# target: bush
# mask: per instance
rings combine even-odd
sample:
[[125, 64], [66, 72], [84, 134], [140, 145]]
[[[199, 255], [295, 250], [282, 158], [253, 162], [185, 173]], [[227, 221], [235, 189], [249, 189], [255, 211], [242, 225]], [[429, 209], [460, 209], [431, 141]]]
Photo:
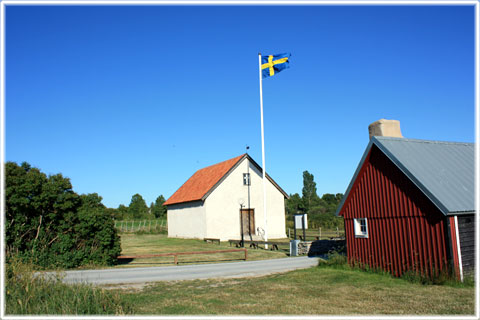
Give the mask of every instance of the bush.
[[112, 218], [101, 202], [101, 198], [96, 194], [78, 196], [73, 190], [69, 179], [59, 174], [48, 177], [37, 168], [32, 168], [28, 163], [24, 163], [20, 166], [12, 162], [7, 162], [5, 167], [6, 185], [5, 195], [6, 233], [5, 238], [6, 242], [7, 260], [15, 256], [38, 266], [46, 268], [71, 268], [91, 263], [102, 264], [113, 264], [120, 253], [120, 241], [115, 229]]
[[119, 295], [108, 291], [83, 284], [69, 285], [61, 283], [59, 277], [48, 280], [38, 276], [35, 276], [32, 265], [24, 263], [18, 259], [14, 258], [6, 265], [5, 290], [5, 313], [11, 315], [31, 314], [42, 315], [68, 314], [73, 315], [111, 314], [116, 315], [132, 314], [134, 308], [128, 303], [122, 301]]
[[349, 268], [346, 255], [337, 251], [332, 251], [327, 254], [327, 255], [325, 260], [320, 262], [318, 266], [326, 266], [344, 268]]

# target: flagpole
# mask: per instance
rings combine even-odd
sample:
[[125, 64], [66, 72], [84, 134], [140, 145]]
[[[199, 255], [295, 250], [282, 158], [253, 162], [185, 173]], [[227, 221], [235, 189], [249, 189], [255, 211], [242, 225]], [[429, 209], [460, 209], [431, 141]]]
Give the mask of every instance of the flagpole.
[[[259, 72], [260, 92], [260, 96], [261, 118], [261, 129], [262, 151], [262, 166], [263, 170], [262, 174], [263, 186], [263, 204], [265, 235], [265, 241], [268, 241], [267, 215], [266, 200], [266, 174], [265, 159], [264, 136], [264, 132], [263, 109], [263, 97], [262, 80], [261, 57], [261, 53], [259, 53]], [[265, 249], [268, 249], [268, 245], [265, 243]]]

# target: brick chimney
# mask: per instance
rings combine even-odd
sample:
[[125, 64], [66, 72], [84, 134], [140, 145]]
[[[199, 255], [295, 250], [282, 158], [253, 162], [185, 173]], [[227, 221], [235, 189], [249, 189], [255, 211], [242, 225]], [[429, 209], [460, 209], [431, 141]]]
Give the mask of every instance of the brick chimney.
[[394, 120], [381, 119], [370, 124], [368, 128], [369, 132], [369, 136], [370, 140], [373, 136], [383, 136], [396, 137], [403, 138], [400, 128], [400, 121]]

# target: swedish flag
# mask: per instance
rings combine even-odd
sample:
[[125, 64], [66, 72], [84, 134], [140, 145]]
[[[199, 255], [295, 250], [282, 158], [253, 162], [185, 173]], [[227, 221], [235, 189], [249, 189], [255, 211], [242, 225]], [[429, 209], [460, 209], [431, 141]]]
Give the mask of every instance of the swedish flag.
[[281, 71], [289, 67], [289, 59], [291, 55], [290, 53], [282, 53], [284, 54], [270, 55], [261, 57], [262, 65], [261, 63], [262, 74], [262, 78], [266, 78], [272, 76]]

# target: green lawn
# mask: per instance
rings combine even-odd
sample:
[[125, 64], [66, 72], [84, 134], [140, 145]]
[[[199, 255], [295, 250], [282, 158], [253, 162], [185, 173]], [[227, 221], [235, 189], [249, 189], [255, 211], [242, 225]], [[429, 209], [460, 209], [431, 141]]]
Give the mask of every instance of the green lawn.
[[125, 291], [114, 289], [125, 303], [135, 306], [132, 313], [146, 315], [311, 315], [474, 315], [474, 287], [426, 285], [412, 283], [402, 279], [393, 278], [389, 275], [370, 273], [358, 270], [323, 266], [257, 278], [249, 278], [185, 281], [156, 283], [141, 290]]
[[[237, 249], [233, 246], [230, 246], [228, 242], [223, 242], [219, 245], [217, 244], [207, 243], [202, 240], [169, 238], [164, 234], [144, 234], [122, 233], [121, 237], [122, 255], [137, 255], [179, 252], [210, 251], [232, 249]], [[244, 258], [244, 252], [232, 252], [230, 253], [217, 253], [179, 256], [178, 260], [179, 264], [206, 263], [212, 263], [232, 261], [238, 261]], [[279, 258], [285, 258], [289, 252], [288, 240], [284, 239], [285, 245], [279, 247], [279, 251], [275, 251], [260, 249], [251, 249], [247, 247], [248, 251], [248, 260], [257, 260]], [[117, 267], [162, 266], [173, 265], [174, 259], [171, 255], [170, 257], [164, 257], [141, 259], [135, 259], [126, 263], [122, 263]]]

